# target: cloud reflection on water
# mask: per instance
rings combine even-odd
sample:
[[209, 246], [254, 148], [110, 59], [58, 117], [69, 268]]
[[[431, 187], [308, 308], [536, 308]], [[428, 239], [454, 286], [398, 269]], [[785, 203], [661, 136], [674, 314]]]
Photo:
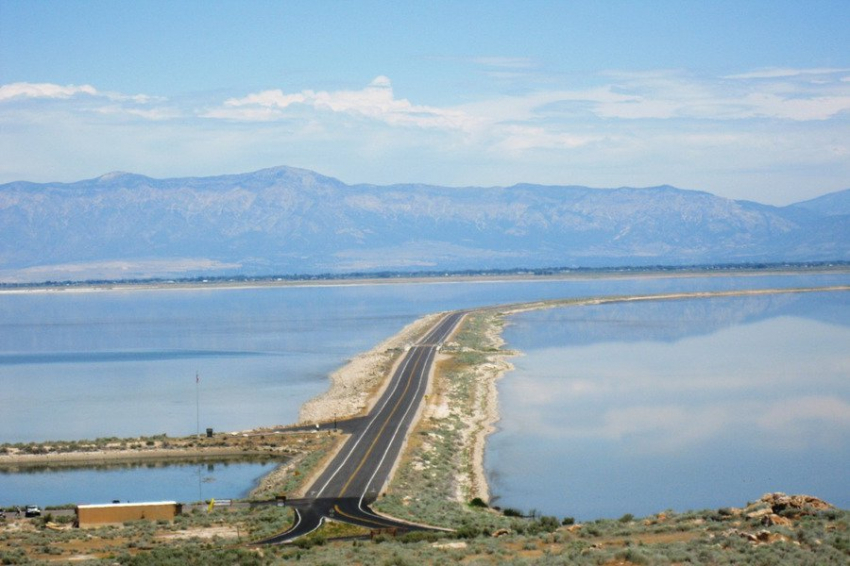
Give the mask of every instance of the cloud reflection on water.
[[[593, 483], [586, 476], [602, 467], [634, 469], [650, 466], [661, 483], [682, 482], [682, 477], [665, 476], [664, 464], [693, 467], [697, 461], [721, 461], [735, 454], [748, 481], [758, 476], [757, 467], [774, 470], [795, 466], [801, 470], [816, 453], [831, 453], [834, 459], [829, 466], [846, 468], [850, 457], [850, 358], [846, 347], [850, 342], [848, 325], [800, 316], [807, 304], [820, 313], [823, 301], [835, 301], [834, 310], [848, 309], [843, 293], [820, 297], [783, 296], [753, 304], [746, 298], [658, 303], [654, 305], [605, 305], [529, 313], [516, 317], [506, 334], [509, 346], [527, 354], [513, 360], [517, 369], [498, 384], [503, 419], [488, 452], [488, 467], [494, 471], [494, 492], [503, 497], [503, 505], [546, 509], [546, 502], [524, 488], [522, 503], [511, 498], [517, 483], [535, 476], [546, 486], [545, 475], [563, 475], [563, 470], [593, 452], [595, 467], [570, 471], [572, 480], [580, 485]], [[535, 461], [536, 471], [511, 474], [509, 460]], [[593, 340], [576, 329], [564, 330], [572, 317], [579, 326], [593, 326]], [[719, 505], [736, 503], [723, 496], [722, 484], [711, 493]], [[643, 316], [647, 322], [642, 338], [634, 323]], [[627, 501], [630, 494], [613, 491], [609, 497]], [[713, 482], [709, 474], [686, 483]], [[688, 319], [676, 324], [677, 315]], [[840, 476], [840, 469], [826, 473]], [[783, 483], [781, 471], [776, 480]]]

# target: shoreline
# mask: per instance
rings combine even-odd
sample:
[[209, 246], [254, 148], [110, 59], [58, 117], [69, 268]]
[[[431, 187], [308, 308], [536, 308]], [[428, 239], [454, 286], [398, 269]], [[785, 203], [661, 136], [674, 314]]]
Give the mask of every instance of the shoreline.
[[423, 316], [408, 324], [395, 334], [368, 351], [358, 354], [328, 376], [331, 383], [326, 391], [304, 403], [299, 412], [299, 424], [321, 423], [358, 416], [368, 413], [385, 389], [400, 357], [398, 355], [429, 329], [445, 313], [434, 313]]
[[497, 382], [516, 368], [507, 358], [521, 356], [522, 352], [502, 350], [506, 343], [502, 336], [504, 324], [495, 324], [513, 313], [495, 313], [492, 324], [486, 328], [484, 337], [496, 352], [487, 357], [488, 364], [474, 369], [483, 380], [484, 394], [482, 412], [473, 422], [475, 429], [472, 440], [471, 451], [473, 455], [472, 468], [472, 476], [470, 480], [470, 494], [486, 502], [490, 501], [491, 494], [484, 464], [484, 459], [488, 437], [497, 430], [497, 424], [501, 419], [499, 408]]
[[103, 464], [121, 464], [180, 460], [231, 459], [265, 457], [276, 459], [290, 456], [259, 450], [248, 450], [238, 447], [223, 448], [217, 447], [188, 449], [180, 448], [162, 448], [138, 451], [133, 449], [111, 450], [102, 450], [89, 452], [40, 454], [17, 454], [0, 456], [0, 470], [15, 467], [58, 466], [67, 467], [84, 467]]
[[249, 290], [254, 289], [314, 287], [345, 287], [387, 285], [424, 284], [543, 282], [574, 280], [683, 278], [736, 276], [743, 277], [774, 275], [821, 275], [850, 272], [850, 265], [825, 265], [810, 267], [777, 266], [761, 268], [732, 266], [728, 268], [692, 267], [672, 268], [668, 270], [651, 268], [628, 270], [609, 269], [568, 271], [552, 274], [535, 274], [531, 273], [463, 275], [458, 274], [426, 276], [372, 277], [342, 277], [338, 279], [305, 279], [301, 280], [278, 278], [239, 281], [219, 280], [196, 281], [116, 282], [93, 283], [79, 282], [62, 283], [50, 286], [39, 283], [24, 283], [0, 282], [0, 295], [33, 294], [64, 294], [149, 291]]
[[[850, 284], [822, 287], [672, 293], [548, 300], [478, 308], [469, 312], [488, 315], [488, 324], [480, 330], [487, 352], [484, 362], [474, 367], [475, 377], [482, 387], [482, 396], [474, 414], [467, 420], [471, 433], [463, 439], [468, 444], [460, 449], [471, 455], [468, 472], [457, 470], [459, 482], [474, 496], [488, 502], [490, 496], [484, 461], [487, 439], [495, 430], [500, 419], [497, 382], [514, 368], [506, 358], [522, 354], [502, 349], [506, 343], [502, 337], [506, 317], [535, 310], [635, 301], [676, 300], [796, 293], [850, 291]], [[331, 382], [327, 391], [305, 403], [299, 414], [299, 423], [326, 422], [366, 413], [380, 396], [403, 350], [425, 332], [444, 312], [422, 316], [367, 352], [359, 354], [328, 376]], [[137, 448], [43, 454], [0, 454], [0, 467], [7, 467], [55, 463], [94, 464], [102, 462], [163, 461], [178, 458], [207, 458], [245, 456], [296, 457], [290, 450], [272, 451], [266, 449], [248, 450], [238, 444], [231, 446]], [[431, 397], [422, 404], [417, 422], [426, 419], [439, 421], [448, 409]], [[273, 436], [268, 430], [259, 428], [250, 434]], [[219, 433], [232, 438], [249, 436], [242, 433]], [[462, 352], [442, 352], [442, 360]], [[440, 374], [439, 364], [435, 364], [434, 374]], [[432, 375], [429, 385], [440, 376]], [[403, 452], [399, 461], [410, 456]], [[278, 439], [289, 436], [281, 433]], [[287, 467], [285, 462], [279, 469]]]
[[557, 308], [564, 308], [627, 302], [679, 300], [767, 295], [793, 293], [830, 292], [850, 292], [850, 284], [823, 287], [782, 289], [765, 289], [695, 292], [603, 297], [539, 301], [477, 309], [479, 313], [492, 312], [491, 322], [484, 330], [484, 337], [492, 351], [484, 363], [473, 369], [484, 382], [483, 411], [473, 417], [469, 423], [474, 429], [470, 450], [473, 455], [471, 476], [468, 480], [471, 497], [480, 497], [485, 503], [491, 499], [484, 461], [487, 439], [495, 431], [501, 416], [499, 410], [497, 382], [515, 368], [506, 358], [524, 355], [520, 352], [501, 349], [506, 343], [502, 337], [506, 318], [524, 312]]

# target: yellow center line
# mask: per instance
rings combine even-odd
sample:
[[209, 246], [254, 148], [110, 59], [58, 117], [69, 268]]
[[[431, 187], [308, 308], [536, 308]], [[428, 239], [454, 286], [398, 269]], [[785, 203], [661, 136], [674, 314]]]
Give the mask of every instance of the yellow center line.
[[363, 522], [369, 523], [375, 525], [379, 527], [386, 528], [388, 524], [383, 523], [373, 520], [361, 517], [357, 517], [344, 512], [340, 509], [339, 505], [335, 505], [334, 508], [335, 512], [338, 514], [353, 520]]
[[392, 417], [399, 407], [407, 392], [411, 384], [413, 375], [417, 373], [424, 349], [420, 349], [417, 353], [417, 358], [414, 362], [414, 370], [408, 379], [404, 389], [392, 411], [384, 421], [384, 423], [372, 442], [367, 451], [350, 477], [341, 490], [339, 497], [343, 497], [345, 492], [367, 460], [390, 421]]

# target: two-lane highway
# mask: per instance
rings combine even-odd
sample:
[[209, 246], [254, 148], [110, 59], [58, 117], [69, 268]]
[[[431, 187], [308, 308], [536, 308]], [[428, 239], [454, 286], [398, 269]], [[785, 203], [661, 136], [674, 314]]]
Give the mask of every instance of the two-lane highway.
[[326, 517], [371, 528], [418, 528], [413, 525], [383, 517], [372, 512], [368, 506], [377, 497], [387, 481], [423, 399], [438, 348], [454, 331], [466, 313], [454, 312], [446, 315], [420, 340], [405, 353], [384, 393], [368, 416], [358, 420], [358, 424], [337, 455], [308, 490], [306, 499], [300, 500], [293, 506], [296, 510], [296, 523], [287, 531], [260, 543], [275, 544], [289, 541], [317, 529]]

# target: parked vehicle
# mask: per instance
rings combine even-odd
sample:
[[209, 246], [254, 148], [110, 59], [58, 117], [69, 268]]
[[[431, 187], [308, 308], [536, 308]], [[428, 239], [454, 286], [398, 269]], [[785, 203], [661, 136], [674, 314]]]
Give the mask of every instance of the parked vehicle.
[[41, 509], [36, 505], [27, 505], [25, 511], [25, 517], [36, 517], [41, 515]]

